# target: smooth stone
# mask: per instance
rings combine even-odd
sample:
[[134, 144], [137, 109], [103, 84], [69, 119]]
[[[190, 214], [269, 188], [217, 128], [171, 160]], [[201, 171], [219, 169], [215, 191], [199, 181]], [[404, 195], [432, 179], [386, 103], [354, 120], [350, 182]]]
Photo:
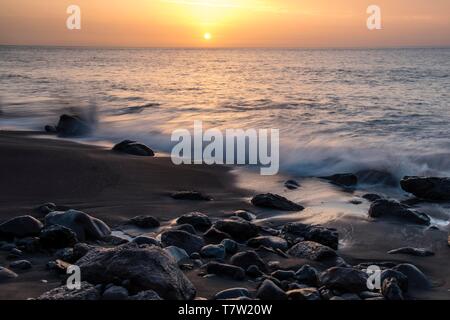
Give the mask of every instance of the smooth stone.
[[315, 288], [303, 288], [299, 289], [296, 289], [288, 291], [287, 294], [289, 300], [311, 301], [317, 301], [322, 300], [319, 291]]
[[112, 150], [117, 152], [124, 153], [137, 156], [144, 156], [151, 157], [155, 156], [155, 152], [144, 144], [136, 142], [136, 141], [129, 140], [125, 140], [115, 145]]
[[370, 202], [374, 202], [378, 200], [380, 200], [383, 198], [380, 195], [376, 194], [372, 194], [368, 193], [370, 194], [366, 194], [361, 197], [369, 201]]
[[49, 213], [57, 210], [57, 205], [54, 203], [48, 202], [50, 203], [46, 203], [42, 204], [35, 208], [34, 209], [35, 212], [43, 216], [44, 216]]
[[388, 280], [393, 278], [397, 280], [397, 283], [402, 290], [402, 291], [407, 292], [409, 288], [409, 281], [407, 276], [400, 272], [392, 269], [386, 269], [381, 272], [381, 283], [383, 283]]
[[383, 282], [382, 285], [381, 291], [383, 296], [388, 300], [404, 300], [403, 294], [401, 289], [398, 284], [397, 280], [394, 278], [390, 278]]
[[216, 229], [229, 235], [234, 239], [244, 241], [254, 237], [258, 235], [259, 231], [257, 226], [247, 221], [243, 220], [236, 221], [236, 220], [227, 219], [225, 220], [220, 220], [215, 223], [214, 226]]
[[256, 265], [260, 270], [265, 271], [269, 268], [267, 266], [266, 264], [255, 251], [247, 251], [243, 252], [237, 253], [236, 254], [232, 256], [230, 260], [231, 264], [242, 268], [245, 270], [252, 265]]
[[184, 231], [176, 230], [171, 230], [161, 233], [161, 242], [164, 247], [175, 246], [184, 249], [189, 255], [195, 252], [199, 252], [205, 245], [203, 238], [189, 233]]
[[67, 262], [72, 263], [76, 261], [76, 259], [74, 259], [74, 252], [73, 248], [63, 248], [58, 250], [57, 250], [54, 255], [55, 259], [57, 259], [62, 260]]
[[240, 218], [250, 222], [256, 219], [256, 216], [252, 213], [248, 211], [242, 210], [238, 210], [233, 213], [233, 215]]
[[176, 200], [182, 200], [201, 201], [210, 201], [213, 199], [212, 198], [197, 191], [179, 191], [172, 194], [171, 197]]
[[251, 201], [254, 206], [259, 207], [272, 209], [284, 211], [300, 211], [304, 210], [304, 207], [285, 198], [279, 195], [269, 193], [267, 194], [260, 194], [253, 197]]
[[280, 237], [272, 236], [258, 236], [260, 237], [253, 238], [247, 241], [247, 245], [254, 248], [258, 248], [259, 246], [263, 246], [274, 249], [287, 250], [288, 246], [288, 244], [286, 240]]
[[197, 235], [197, 231], [196, 230], [192, 225], [188, 224], [180, 224], [182, 225], [177, 225], [173, 227], [172, 226], [172, 230], [179, 230], [187, 232], [194, 235]]
[[362, 300], [359, 296], [359, 295], [352, 293], [345, 293], [340, 296], [340, 297], [345, 300], [350, 301], [357, 301]]
[[205, 239], [206, 240], [211, 243], [222, 243], [220, 242], [231, 237], [230, 235], [217, 229], [213, 227], [212, 227], [205, 232], [203, 236]]
[[22, 270], [27, 270], [32, 268], [32, 265], [30, 261], [26, 260], [18, 260], [10, 263], [10, 267], [11, 269]]
[[57, 288], [51, 290], [43, 294], [36, 299], [38, 300], [60, 300], [75, 301], [88, 300], [90, 301], [95, 300], [99, 300], [101, 296], [99, 290], [93, 285], [87, 282], [83, 281], [81, 284], [81, 289], [77, 290], [72, 290], [68, 289], [67, 285], [64, 285]]
[[337, 253], [331, 248], [312, 241], [304, 241], [298, 243], [292, 247], [286, 252], [293, 257], [305, 259], [313, 261], [322, 261], [335, 258], [337, 257]]
[[213, 274], [219, 276], [232, 278], [232, 279], [240, 281], [245, 279], [245, 272], [243, 268], [237, 266], [226, 264], [215, 262], [211, 262], [206, 265], [206, 270], [208, 274]]
[[56, 128], [58, 135], [62, 137], [74, 137], [87, 135], [91, 133], [92, 129], [89, 123], [80, 117], [76, 115], [67, 115], [65, 114], [60, 117], [58, 124]]
[[41, 247], [40, 240], [38, 237], [27, 237], [20, 239], [16, 240], [16, 243], [17, 247], [26, 252], [31, 253], [36, 253], [40, 248]]
[[168, 253], [171, 257], [173, 257], [176, 263], [179, 263], [190, 258], [189, 257], [188, 253], [185, 250], [175, 246], [170, 246], [165, 248], [164, 247], [164, 251]]
[[135, 295], [129, 297], [128, 300], [147, 301], [158, 301], [163, 299], [154, 291], [152, 290], [145, 290], [147, 291], [142, 291]]
[[284, 184], [285, 187], [290, 190], [295, 190], [299, 188], [300, 186], [300, 184], [295, 180], [291, 180], [293, 179], [286, 181]]
[[196, 229], [200, 231], [204, 231], [209, 229], [212, 225], [211, 221], [207, 215], [199, 212], [193, 212], [183, 215], [176, 220], [176, 223], [180, 225], [183, 224], [187, 224], [191, 225]]
[[18, 277], [18, 275], [14, 272], [4, 267], [0, 266], [0, 283], [2, 283], [4, 282]]
[[423, 257], [427, 257], [435, 255], [433, 254], [435, 253], [431, 251], [424, 248], [417, 248], [409, 247], [406, 247], [402, 248], [396, 249], [389, 251], [388, 250], [388, 254], [403, 254], [416, 256]]
[[252, 265], [247, 268], [246, 273], [247, 275], [253, 278], [258, 278], [262, 276], [263, 274], [263, 273], [259, 268], [259, 267], [255, 265]]
[[277, 270], [272, 273], [271, 276], [281, 281], [285, 280], [289, 280], [295, 278], [295, 272], [290, 270]]
[[317, 286], [319, 281], [318, 271], [314, 268], [308, 265], [304, 265], [295, 273], [295, 277], [299, 283], [312, 286]]
[[382, 298], [383, 296], [382, 294], [374, 292], [368, 291], [364, 291], [359, 293], [359, 297], [364, 300], [376, 298]]
[[151, 216], [137, 216], [131, 219], [130, 218], [130, 223], [138, 227], [143, 228], [149, 229], [150, 228], [156, 228], [160, 226], [160, 222], [155, 218]]
[[37, 236], [43, 227], [43, 224], [38, 220], [31, 216], [25, 215], [26, 216], [21, 216], [13, 218], [4, 222], [0, 224], [0, 237], [11, 238], [17, 237], [18, 238], [22, 238], [30, 236]]
[[78, 242], [77, 235], [70, 229], [61, 225], [51, 225], [44, 228], [41, 232], [39, 236], [41, 245], [46, 248], [60, 249], [61, 248], [72, 247]]
[[349, 173], [346, 173], [342, 174], [337, 174], [329, 176], [321, 177], [322, 179], [327, 180], [334, 184], [339, 186], [350, 187], [357, 185], [358, 181], [358, 177], [356, 175]]
[[113, 285], [108, 288], [104, 291], [102, 296], [102, 300], [115, 301], [123, 300], [127, 300], [129, 294], [127, 289], [123, 287]]
[[386, 216], [407, 221], [411, 223], [423, 225], [429, 225], [431, 221], [430, 217], [426, 214], [417, 211], [409, 208], [409, 207], [400, 203], [396, 201], [390, 200], [378, 200], [371, 204], [371, 207], [369, 208], [368, 215], [373, 218], [379, 218], [383, 216]]
[[408, 279], [409, 288], [422, 289], [430, 289], [432, 286], [431, 282], [428, 279], [422, 271], [421, 271], [415, 266], [411, 264], [401, 264], [393, 268], [393, 270], [400, 272], [405, 275]]
[[239, 245], [236, 241], [229, 239], [225, 239], [221, 241], [221, 245], [223, 245], [225, 249], [226, 253], [230, 254], [234, 254], [238, 252], [239, 250]]
[[225, 249], [226, 248], [222, 245], [207, 245], [201, 249], [200, 253], [203, 257], [207, 258], [220, 259], [224, 259], [226, 254]]
[[407, 192], [411, 193], [417, 197], [422, 199], [434, 201], [445, 201], [450, 200], [450, 178], [426, 177], [411, 177], [407, 176], [402, 179], [400, 183], [402, 189]]
[[312, 241], [329, 247], [335, 250], [339, 249], [338, 248], [339, 242], [339, 235], [336, 229], [328, 228], [318, 225], [309, 225], [301, 223], [289, 223], [284, 226], [282, 230], [282, 233], [285, 238], [292, 241], [298, 238], [302, 238], [306, 241]]
[[365, 272], [352, 268], [334, 267], [327, 270], [320, 274], [319, 278], [319, 282], [328, 289], [345, 291], [343, 292], [358, 293], [367, 290], [367, 282], [368, 276]]
[[271, 280], [266, 279], [261, 285], [258, 289], [257, 292], [256, 297], [262, 300], [269, 300], [273, 301], [280, 300], [287, 300], [288, 298], [287, 294]]
[[154, 238], [148, 236], [142, 235], [141, 236], [135, 237], [131, 242], [135, 243], [139, 245], [152, 245], [156, 246], [161, 247], [161, 242]]
[[244, 297], [251, 297], [250, 292], [245, 288], [230, 288], [232, 289], [227, 289], [219, 292], [215, 294], [214, 299], [215, 300], [221, 300], [234, 299]]

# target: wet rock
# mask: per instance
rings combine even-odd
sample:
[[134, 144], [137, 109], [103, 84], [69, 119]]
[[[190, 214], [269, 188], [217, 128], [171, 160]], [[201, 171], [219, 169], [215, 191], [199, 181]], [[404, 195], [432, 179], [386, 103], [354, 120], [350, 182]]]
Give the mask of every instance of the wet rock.
[[57, 259], [53, 261], [49, 261], [46, 266], [48, 270], [56, 271], [58, 273], [62, 274], [66, 274], [67, 269], [69, 268], [71, 264], [65, 261], [58, 259]]
[[12, 250], [17, 248], [17, 246], [13, 243], [3, 243], [0, 247], [0, 251], [10, 252]]
[[76, 259], [74, 259], [74, 252], [73, 248], [63, 248], [58, 250], [57, 250], [54, 255], [55, 258], [58, 259], [72, 263], [76, 261]]
[[11, 269], [20, 270], [27, 270], [32, 268], [32, 265], [30, 261], [26, 260], [18, 260], [10, 263], [10, 267]]
[[51, 125], [46, 125], [44, 128], [45, 132], [49, 133], [56, 134], [58, 131], [56, 127]]
[[154, 151], [145, 145], [131, 140], [125, 140], [115, 145], [112, 150], [117, 152], [124, 153], [137, 156], [144, 156], [151, 157], [155, 156], [155, 155]]
[[175, 261], [175, 262], [179, 264], [181, 262], [187, 259], [189, 259], [189, 256], [186, 251], [178, 247], [174, 246], [171, 246], [164, 248], [164, 251], [168, 253]]
[[126, 288], [131, 292], [138, 292], [148, 290], [153, 290], [165, 299], [174, 300], [190, 300], [195, 297], [196, 291], [192, 284], [184, 275], [178, 267], [172, 257], [159, 247], [151, 246], [139, 247], [135, 244], [132, 243], [113, 248], [96, 248], [91, 250], [82, 258], [76, 263], [81, 269], [81, 273], [86, 280], [96, 284], [101, 283], [105, 284], [128, 280], [129, 284]]
[[247, 268], [246, 273], [247, 275], [253, 278], [258, 278], [262, 276], [263, 274], [263, 273], [256, 265], [252, 265]]
[[259, 237], [253, 238], [247, 241], [247, 245], [254, 248], [258, 248], [259, 246], [263, 246], [274, 249], [287, 250], [288, 246], [288, 244], [286, 240], [282, 238], [273, 236], [261, 236]]
[[226, 252], [225, 251], [225, 247], [222, 245], [207, 245], [201, 249], [200, 253], [203, 257], [207, 258], [220, 259], [224, 259], [225, 257]]
[[411, 223], [423, 225], [429, 225], [431, 220], [429, 216], [425, 214], [409, 208], [409, 207], [400, 203], [396, 201], [390, 200], [382, 200], [384, 199], [373, 202], [371, 206], [368, 213], [370, 217], [375, 218], [379, 218], [383, 216], [390, 217], [407, 221]]
[[77, 235], [70, 229], [66, 227], [59, 225], [51, 225], [44, 228], [41, 232], [39, 236], [41, 245], [45, 248], [50, 248], [57, 249], [61, 248], [72, 247], [78, 242]]
[[210, 201], [213, 199], [212, 198], [197, 191], [180, 191], [172, 194], [171, 197], [176, 200], [183, 200], [202, 201]]
[[205, 239], [206, 240], [211, 243], [219, 243], [222, 241], [231, 237], [230, 235], [217, 229], [213, 227], [212, 227], [206, 232], [205, 232], [203, 236]]
[[88, 253], [91, 250], [95, 248], [94, 246], [86, 244], [87, 243], [76, 243], [73, 249], [73, 258], [75, 261], [78, 260]]
[[422, 289], [430, 289], [432, 286], [431, 282], [428, 279], [417, 267], [411, 264], [401, 264], [393, 268], [393, 270], [400, 272], [405, 275], [408, 279], [409, 288]]
[[388, 186], [396, 187], [400, 184], [398, 180], [395, 176], [390, 173], [386, 171], [374, 170], [362, 170], [358, 172], [357, 171], [356, 175], [360, 183], [369, 184], [382, 184]]
[[391, 269], [386, 269], [381, 272], [381, 284], [390, 279], [396, 279], [397, 281], [398, 286], [402, 289], [403, 293], [408, 291], [408, 277], [402, 273], [398, 271]]
[[383, 296], [388, 300], [404, 300], [403, 294], [401, 289], [400, 288], [396, 279], [394, 278], [390, 278], [388, 279], [382, 283], [382, 286], [381, 291]]
[[289, 280], [295, 278], [295, 272], [290, 270], [277, 270], [271, 274], [271, 276], [281, 281], [285, 280]]
[[319, 279], [318, 277], [318, 273], [316, 269], [308, 265], [304, 265], [295, 273], [295, 277], [299, 283], [315, 287], [316, 286], [318, 286]]
[[6, 282], [7, 281], [18, 277], [18, 275], [14, 272], [4, 267], [0, 266], [0, 283]]
[[259, 231], [257, 226], [247, 221], [242, 220], [236, 221], [238, 220], [225, 219], [227, 220], [220, 220], [215, 223], [214, 226], [217, 230], [221, 231], [229, 235], [234, 239], [241, 241], [245, 241], [258, 235]]
[[284, 184], [285, 187], [290, 190], [295, 190], [299, 188], [300, 186], [300, 184], [295, 180], [291, 180], [293, 179], [286, 181]]
[[304, 288], [300, 289], [296, 289], [288, 291], [287, 294], [289, 300], [311, 301], [315, 301], [322, 300], [319, 291], [315, 288]]
[[358, 301], [362, 299], [359, 296], [359, 295], [352, 293], [345, 293], [339, 296], [344, 300], [349, 301]]
[[379, 195], [375, 194], [366, 194], [361, 197], [369, 201], [370, 202], [374, 202], [378, 200], [380, 200], [383, 198]]
[[87, 214], [83, 212], [74, 210], [69, 210], [64, 212], [56, 211], [48, 214], [45, 218], [45, 226], [54, 225], [60, 225], [70, 229], [76, 234], [79, 241], [84, 241], [88, 239], [93, 240], [100, 240], [104, 237], [109, 236], [111, 232], [110, 228], [102, 221]]
[[337, 174], [330, 176], [323, 177], [321, 178], [329, 181], [334, 184], [339, 186], [350, 187], [354, 186], [358, 183], [358, 179], [356, 175], [349, 173], [346, 173], [342, 174]]
[[403, 190], [407, 192], [411, 193], [417, 197], [422, 199], [434, 201], [445, 201], [450, 200], [450, 178], [426, 177], [409, 177], [407, 176], [402, 179], [400, 183]]
[[25, 237], [27, 238], [18, 239], [16, 242], [17, 247], [26, 252], [31, 253], [36, 253], [41, 247], [40, 243], [40, 239], [37, 237]]
[[146, 301], [155, 301], [162, 300], [162, 299], [155, 291], [151, 290], [145, 290], [147, 291], [142, 291], [135, 295], [129, 297], [129, 300]]
[[57, 210], [57, 208], [56, 204], [52, 203], [48, 202], [50, 203], [45, 203], [35, 208], [34, 209], [35, 212], [42, 216], [44, 216], [49, 213]]
[[267, 194], [261, 194], [254, 197], [251, 201], [254, 206], [285, 211], [300, 211], [304, 210], [304, 207], [289, 200], [279, 195], [269, 193]]
[[288, 250], [287, 253], [293, 257], [305, 259], [313, 261], [322, 261], [335, 258], [337, 257], [337, 253], [332, 249], [328, 247], [315, 242], [309, 241], [304, 241], [298, 243]]
[[172, 230], [179, 230], [187, 232], [192, 234], [195, 235], [197, 234], [197, 232], [193, 226], [189, 224], [180, 224], [182, 225], [177, 225], [173, 227], [172, 226]]
[[368, 291], [364, 291], [359, 293], [359, 297], [364, 300], [376, 298], [381, 298], [383, 297], [382, 294], [374, 292]]
[[200, 231], [204, 231], [209, 229], [212, 225], [212, 224], [208, 216], [202, 213], [198, 212], [192, 212], [182, 216], [177, 219], [177, 224], [187, 224], [191, 225], [196, 229]]
[[260, 270], [265, 271], [268, 269], [266, 264], [255, 251], [244, 251], [246, 252], [241, 252], [236, 254], [231, 257], [230, 261], [232, 265], [238, 266], [244, 269], [245, 270], [252, 265], [256, 265]]
[[206, 270], [208, 274], [214, 274], [218, 276], [224, 277], [228, 277], [238, 281], [246, 279], [245, 278], [245, 272], [243, 268], [237, 266], [226, 264], [215, 262], [211, 262], [206, 265]]
[[8, 259], [15, 259], [19, 258], [23, 256], [23, 252], [17, 248], [14, 248], [10, 250], [8, 255], [7, 258]]
[[367, 282], [368, 276], [365, 272], [352, 268], [334, 267], [327, 270], [320, 274], [319, 278], [319, 282], [324, 286], [329, 289], [335, 290], [339, 290], [345, 292], [358, 293], [367, 290]]
[[287, 300], [288, 298], [287, 294], [272, 281], [270, 280], [265, 280], [261, 285], [258, 290], [256, 296], [256, 297], [262, 300], [269, 300], [273, 301], [278, 300]]
[[113, 285], [108, 288], [104, 291], [102, 296], [102, 300], [116, 301], [121, 300], [127, 300], [129, 294], [127, 289], [123, 287], [119, 286], [115, 286]]
[[92, 301], [93, 300], [99, 300], [101, 296], [100, 291], [96, 287], [89, 283], [82, 281], [81, 284], [81, 289], [77, 290], [71, 290], [65, 285], [62, 286], [49, 291], [41, 295], [37, 300], [70, 300], [75, 301], [88, 300]]
[[56, 125], [56, 130], [59, 136], [64, 137], [74, 137], [87, 135], [91, 133], [92, 129], [90, 124], [79, 116], [75, 115], [67, 115], [65, 114], [60, 117], [57, 127]]
[[434, 254], [435, 253], [431, 251], [424, 248], [419, 248], [407, 247], [403, 247], [405, 248], [401, 248], [389, 251], [388, 254], [403, 254], [416, 256], [423, 257], [433, 256]]
[[162, 246], [161, 242], [154, 238], [148, 236], [142, 235], [133, 239], [131, 242], [135, 243], [139, 245], [152, 245], [160, 247]]
[[151, 216], [138, 216], [131, 219], [130, 218], [130, 223], [138, 227], [147, 229], [152, 228], [156, 228], [160, 226], [160, 222], [155, 218]]
[[219, 292], [215, 294], [214, 299], [217, 300], [223, 300], [234, 299], [244, 297], [250, 298], [251, 296], [249, 291], [245, 288], [232, 288], [230, 289], [224, 290]]
[[238, 210], [233, 213], [234, 216], [238, 217], [250, 222], [254, 220], [257, 217], [254, 214], [248, 211], [242, 210]]
[[229, 239], [225, 239], [221, 241], [221, 245], [223, 245], [225, 249], [226, 253], [230, 254], [234, 254], [238, 252], [239, 248], [239, 247], [238, 243], [233, 240]]
[[323, 227], [318, 225], [314, 226], [301, 223], [288, 223], [283, 227], [282, 232], [283, 236], [288, 240], [293, 241], [298, 238], [302, 238], [307, 241], [311, 241], [316, 242], [329, 247], [335, 250], [339, 249], [338, 248], [339, 240], [339, 235], [336, 229], [328, 228]]
[[9, 239], [14, 237], [21, 238], [38, 235], [43, 226], [41, 222], [31, 216], [27, 215], [25, 216], [21, 216], [13, 218], [7, 221], [0, 224], [0, 238], [5, 238]]
[[170, 230], [162, 233], [161, 236], [161, 242], [165, 247], [170, 246], [175, 246], [184, 249], [189, 255], [195, 252], [199, 252], [205, 245], [203, 238], [189, 233], [184, 231], [176, 230]]

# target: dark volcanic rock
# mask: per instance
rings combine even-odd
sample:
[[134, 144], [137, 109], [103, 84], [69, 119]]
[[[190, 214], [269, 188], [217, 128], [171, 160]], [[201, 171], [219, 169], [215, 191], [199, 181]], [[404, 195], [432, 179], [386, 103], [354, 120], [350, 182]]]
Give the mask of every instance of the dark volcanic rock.
[[321, 284], [329, 289], [338, 290], [348, 292], [356, 293], [367, 290], [367, 283], [368, 275], [364, 272], [356, 269], [350, 268], [334, 267], [327, 270], [320, 274], [319, 280]]
[[160, 226], [160, 222], [155, 218], [151, 216], [138, 216], [131, 219], [130, 218], [130, 223], [138, 227], [143, 228], [156, 228]]
[[304, 210], [304, 207], [289, 200], [279, 195], [269, 193], [267, 194], [261, 194], [254, 197], [251, 201], [254, 206], [273, 209], [285, 211], [299, 211]]
[[407, 176], [402, 179], [400, 183], [403, 190], [413, 194], [417, 197], [422, 199], [434, 201], [445, 201], [450, 200], [450, 178], [424, 177], [409, 177]]
[[199, 252], [205, 245], [204, 239], [200, 237], [181, 230], [170, 230], [162, 233], [161, 236], [161, 243], [165, 246], [175, 246], [183, 249], [190, 255], [195, 252]]
[[234, 254], [239, 251], [239, 247], [238, 243], [233, 240], [229, 239], [225, 239], [221, 241], [221, 244], [224, 246], [226, 253], [230, 254]]
[[213, 199], [212, 198], [199, 192], [195, 191], [180, 191], [172, 194], [171, 197], [176, 200], [183, 200], [202, 201], [210, 201]]
[[432, 286], [431, 282], [428, 279], [417, 267], [411, 264], [401, 264], [393, 268], [393, 270], [400, 272], [405, 275], [408, 279], [408, 284], [409, 288], [422, 289], [420, 290], [426, 289], [430, 289]]
[[308, 265], [304, 265], [296, 272], [295, 277], [299, 283], [315, 287], [318, 285], [319, 280], [318, 273], [316, 269]]
[[214, 274], [218, 276], [227, 277], [231, 278], [235, 280], [244, 280], [245, 278], [245, 270], [240, 267], [232, 265], [215, 262], [211, 262], [206, 265], [206, 270], [208, 274]]
[[335, 229], [327, 228], [320, 226], [316, 226], [308, 225], [300, 223], [288, 223], [282, 228], [282, 233], [287, 240], [293, 241], [297, 238], [302, 238], [307, 241], [311, 241], [316, 242], [329, 247], [335, 250], [339, 249], [338, 248], [339, 238], [339, 234]]
[[287, 293], [289, 300], [312, 301], [316, 301], [321, 300], [321, 296], [319, 292], [316, 288], [304, 288], [302, 289], [297, 289], [288, 291]]
[[435, 253], [431, 251], [424, 248], [419, 248], [407, 247], [403, 247], [405, 248], [401, 248], [389, 251], [388, 254], [403, 254], [416, 256], [423, 257], [433, 256], [434, 254]]
[[31, 216], [21, 216], [13, 218], [7, 221], [0, 224], [0, 237], [9, 238], [15, 238], [13, 237], [21, 238], [38, 235], [43, 226], [41, 222]]
[[220, 231], [213, 227], [211, 227], [208, 231], [204, 233], [203, 237], [209, 242], [214, 243], [219, 243], [224, 240], [227, 239], [231, 238], [232, 237], [228, 234], [224, 232]]
[[183, 274], [171, 256], [160, 248], [155, 246], [139, 247], [135, 244], [128, 244], [117, 247], [108, 249], [104, 248], [98, 248], [90, 250], [87, 254], [76, 263], [81, 269], [81, 273], [84, 279], [92, 283], [96, 284], [100, 283], [104, 284], [113, 283], [117, 281], [128, 281], [127, 289], [131, 292], [138, 292], [148, 290], [153, 290], [165, 299], [174, 300], [190, 300], [195, 297], [196, 291], [192, 284]]
[[388, 300], [404, 300], [403, 294], [401, 289], [400, 288], [396, 279], [394, 278], [390, 278], [388, 279], [382, 283], [382, 286], [381, 291], [383, 296]]
[[256, 296], [258, 298], [262, 300], [287, 300], [288, 298], [286, 293], [273, 282], [270, 280], [265, 280], [261, 285], [258, 290]]
[[231, 257], [230, 261], [232, 265], [238, 266], [244, 269], [245, 270], [252, 265], [256, 265], [260, 270], [267, 271], [268, 269], [266, 264], [255, 251], [244, 251], [246, 252], [241, 252], [236, 254]]
[[284, 185], [287, 189], [292, 190], [298, 189], [300, 186], [300, 184], [295, 180], [289, 180], [287, 181], [286, 181]]
[[431, 220], [429, 216], [425, 214], [412, 209], [407, 206], [400, 203], [396, 201], [390, 200], [386, 200], [382, 199], [374, 202], [369, 209], [368, 213], [370, 217], [375, 218], [379, 218], [385, 216], [403, 220], [413, 223], [418, 224], [425, 225], [429, 225]]
[[0, 266], [0, 283], [2, 283], [4, 282], [18, 277], [18, 275], [14, 272], [4, 267]]
[[361, 197], [369, 201], [370, 202], [374, 202], [378, 200], [380, 200], [383, 198], [379, 195], [375, 194], [372, 194], [368, 193], [370, 194], [366, 194]]
[[183, 224], [187, 224], [191, 225], [196, 229], [200, 231], [204, 231], [210, 228], [212, 224], [208, 216], [202, 213], [198, 212], [193, 212], [183, 215], [177, 219], [176, 223], [180, 225]]
[[110, 228], [102, 221], [87, 214], [83, 212], [74, 210], [67, 210], [69, 211], [61, 212], [57, 211], [49, 213], [45, 218], [45, 226], [54, 225], [60, 225], [70, 229], [77, 235], [78, 240], [83, 241], [88, 239], [95, 240], [100, 240], [104, 237], [109, 236], [111, 232]]
[[46, 248], [52, 248], [57, 249], [69, 247], [72, 247], [78, 242], [77, 235], [70, 229], [60, 225], [50, 225], [50, 226], [43, 228], [39, 236], [41, 245]]
[[197, 235], [197, 232], [193, 226], [189, 224], [180, 224], [182, 225], [177, 225], [173, 227], [172, 226], [172, 230], [179, 230], [187, 232], [192, 234]]
[[226, 254], [225, 249], [226, 248], [222, 245], [208, 245], [204, 247], [203, 247], [200, 252], [203, 257], [208, 258], [220, 259], [224, 259]]
[[161, 247], [161, 242], [154, 238], [148, 236], [142, 235], [133, 239], [131, 242], [135, 243], [139, 245], [153, 245]]
[[215, 228], [229, 235], [234, 239], [239, 240], [247, 240], [254, 237], [258, 235], [259, 231], [257, 226], [247, 221], [243, 220], [237, 220], [228, 219], [222, 220], [217, 221], [214, 225]]
[[346, 173], [342, 174], [337, 174], [330, 176], [323, 177], [321, 178], [327, 180], [332, 183], [340, 186], [349, 187], [355, 186], [358, 182], [358, 179], [356, 175], [349, 173]]
[[312, 241], [304, 241], [298, 243], [291, 248], [287, 252], [288, 254], [294, 257], [305, 259], [313, 261], [322, 261], [335, 258], [337, 257], [337, 253], [331, 248]]
[[386, 171], [374, 170], [362, 170], [358, 172], [357, 171], [356, 175], [360, 183], [369, 184], [383, 184], [389, 186], [397, 187], [399, 185], [399, 181], [398, 180], [395, 176], [390, 173]]
[[259, 237], [253, 238], [247, 241], [247, 245], [254, 248], [258, 248], [259, 246], [263, 246], [274, 249], [287, 250], [288, 246], [288, 244], [286, 240], [282, 238], [274, 236], [261, 236]]
[[125, 140], [115, 145], [112, 150], [118, 152], [129, 154], [137, 156], [144, 156], [153, 157], [155, 154], [153, 150], [143, 144], [139, 143], [135, 141], [127, 140]]
[[100, 292], [96, 287], [91, 284], [87, 282], [81, 282], [81, 290], [72, 290], [68, 289], [66, 285], [56, 288], [45, 293], [36, 299], [38, 300], [72, 300], [76, 301], [85, 300], [100, 300]]
[[58, 135], [64, 137], [72, 137], [88, 135], [92, 132], [92, 128], [90, 124], [86, 121], [80, 117], [75, 115], [65, 115], [60, 116], [59, 122], [56, 128]]

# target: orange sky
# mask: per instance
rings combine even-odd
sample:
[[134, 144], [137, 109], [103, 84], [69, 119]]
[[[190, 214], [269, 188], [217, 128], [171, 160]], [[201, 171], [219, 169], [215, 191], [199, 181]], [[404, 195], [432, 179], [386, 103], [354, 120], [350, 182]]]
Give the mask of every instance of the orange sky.
[[[0, 0], [0, 44], [47, 45], [73, 45], [159, 47], [347, 47], [424, 46], [450, 46], [450, 0], [253, 0]], [[369, 31], [366, 26], [367, 7], [372, 4], [380, 5], [382, 12], [383, 30]], [[80, 5], [82, 15], [82, 31], [70, 31], [66, 29], [67, 7], [72, 4]], [[213, 38], [207, 41], [203, 38], [205, 33], [210, 33]]]

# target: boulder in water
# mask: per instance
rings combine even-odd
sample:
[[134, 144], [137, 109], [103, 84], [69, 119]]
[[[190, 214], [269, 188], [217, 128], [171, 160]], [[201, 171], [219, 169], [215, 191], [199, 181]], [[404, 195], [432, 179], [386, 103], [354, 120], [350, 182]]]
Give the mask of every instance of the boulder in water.
[[304, 207], [285, 198], [279, 195], [270, 193], [266, 194], [261, 194], [254, 197], [251, 201], [254, 206], [272, 209], [284, 211], [300, 211], [304, 210]]
[[66, 137], [72, 137], [88, 135], [92, 132], [92, 128], [90, 124], [79, 116], [75, 115], [67, 115], [65, 114], [60, 117], [56, 130], [59, 136]]
[[349, 173], [344, 173], [342, 174], [337, 174], [329, 176], [321, 177], [322, 179], [327, 180], [336, 185], [346, 187], [352, 187], [358, 184], [358, 178], [355, 174]]
[[7, 221], [0, 224], [0, 237], [9, 238], [25, 238], [25, 237], [38, 235], [44, 225], [38, 220], [31, 216], [27, 215], [25, 216], [21, 216], [13, 218]]
[[426, 177], [406, 176], [401, 180], [400, 184], [403, 190], [407, 192], [411, 193], [417, 197], [422, 199], [434, 201], [446, 201], [450, 200], [450, 178]]
[[131, 140], [125, 140], [115, 145], [112, 150], [117, 152], [124, 153], [137, 156], [145, 156], [152, 157], [155, 155], [154, 151], [145, 145]]
[[390, 200], [381, 199], [376, 201], [372, 203], [368, 213], [370, 217], [374, 218], [378, 218], [383, 216], [390, 217], [407, 221], [416, 224], [429, 225], [431, 221], [430, 217], [426, 214], [414, 210], [407, 206], [396, 201]]

